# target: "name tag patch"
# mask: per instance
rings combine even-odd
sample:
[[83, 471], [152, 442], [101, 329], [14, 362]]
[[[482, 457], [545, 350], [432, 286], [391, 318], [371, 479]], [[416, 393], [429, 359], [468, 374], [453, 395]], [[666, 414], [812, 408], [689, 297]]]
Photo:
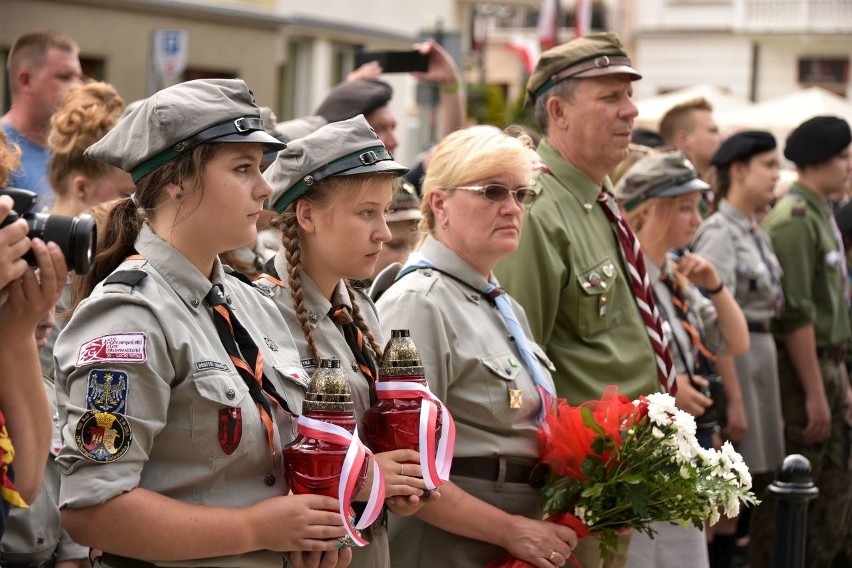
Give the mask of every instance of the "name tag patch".
[[141, 364], [147, 362], [147, 338], [145, 333], [139, 332], [125, 333], [106, 335], [88, 341], [81, 346], [78, 355], [76, 366], [80, 367], [88, 364], [104, 362], [118, 363]]
[[222, 363], [214, 361], [206, 360], [208, 361], [200, 361], [196, 363], [196, 368], [201, 371], [213, 369], [227, 372], [230, 370], [228, 366]]

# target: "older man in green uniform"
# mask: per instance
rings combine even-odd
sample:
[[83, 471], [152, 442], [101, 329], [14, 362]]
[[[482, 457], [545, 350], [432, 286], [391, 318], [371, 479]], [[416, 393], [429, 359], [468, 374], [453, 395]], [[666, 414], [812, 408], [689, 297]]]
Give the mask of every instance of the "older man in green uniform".
[[[626, 157], [634, 120], [639, 111], [631, 99], [633, 81], [640, 79], [616, 33], [587, 35], [547, 51], [541, 57], [527, 87], [527, 104], [535, 104], [535, 115], [546, 137], [537, 149], [543, 163], [536, 182], [542, 194], [528, 210], [519, 248], [494, 269], [504, 288], [524, 307], [534, 337], [557, 367], [553, 377], [558, 395], [575, 404], [601, 397], [606, 385], [617, 384], [621, 393], [631, 398], [663, 389], [673, 391], [674, 371], [645, 270], [643, 257], [612, 200], [612, 185], [607, 174]], [[597, 544], [586, 538], [573, 552], [584, 566], [598, 566]]]
[[[763, 221], [783, 270], [782, 282], [785, 298], [785, 310], [772, 328], [779, 346], [779, 370], [787, 452], [801, 454], [810, 459], [814, 482], [819, 489], [819, 496], [809, 507], [805, 564], [811, 568], [829, 568], [843, 541], [852, 483], [849, 464], [850, 430], [847, 421], [849, 381], [844, 361], [847, 342], [850, 338], [849, 299], [843, 244], [827, 201], [829, 195], [847, 192], [852, 174], [851, 132], [847, 122], [835, 117], [816, 117], [801, 124], [788, 138], [784, 155], [796, 165], [798, 176], [789, 193]], [[768, 544], [756, 542], [751, 567], [758, 568], [769, 565]]]
[[589, 35], [544, 52], [528, 85], [528, 104], [535, 102], [537, 119], [546, 136], [538, 148], [544, 167], [536, 182], [542, 193], [528, 211], [519, 248], [494, 269], [503, 286], [525, 308], [534, 337], [545, 349], [556, 367], [554, 378], [558, 394], [574, 404], [600, 398], [606, 385], [615, 384], [629, 398], [659, 390], [656, 357], [634, 297], [629, 267], [604, 204], [598, 201], [602, 191], [609, 195], [613, 188], [607, 175], [626, 155], [637, 107], [631, 100], [633, 82], [641, 77], [633, 68], [616, 33]]

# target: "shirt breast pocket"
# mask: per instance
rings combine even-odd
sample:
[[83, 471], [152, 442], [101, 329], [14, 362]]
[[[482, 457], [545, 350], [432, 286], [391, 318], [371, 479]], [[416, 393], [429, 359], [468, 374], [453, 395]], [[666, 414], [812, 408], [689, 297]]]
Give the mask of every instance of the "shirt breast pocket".
[[617, 287], [626, 285], [619, 276], [619, 271], [617, 262], [606, 259], [596, 263], [589, 269], [579, 272], [577, 276], [577, 284], [580, 291], [578, 296], [576, 320], [580, 334], [585, 337], [590, 337], [606, 330], [620, 322], [622, 308], [616, 301]]
[[482, 365], [488, 371], [486, 381], [492, 417], [500, 423], [510, 425], [527, 414], [528, 401], [523, 399], [530, 394], [525, 392], [518, 383], [520, 377], [521, 363], [514, 355], [508, 352], [501, 353], [480, 358]]
[[256, 437], [256, 430], [260, 423], [257, 409], [249, 393], [248, 387], [239, 375], [217, 371], [201, 371], [193, 375], [192, 380], [196, 392], [199, 396], [192, 401], [192, 429], [191, 438], [192, 444], [199, 453], [207, 457], [221, 457], [245, 455], [253, 447]]

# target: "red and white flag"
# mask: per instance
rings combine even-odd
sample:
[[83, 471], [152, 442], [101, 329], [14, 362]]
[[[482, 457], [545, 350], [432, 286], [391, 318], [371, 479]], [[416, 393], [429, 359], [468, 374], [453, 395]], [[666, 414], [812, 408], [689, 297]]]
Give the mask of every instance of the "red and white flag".
[[560, 26], [559, 19], [559, 0], [542, 0], [539, 12], [538, 25], [538, 34], [541, 51], [545, 51], [559, 44], [559, 30]]
[[582, 37], [589, 34], [591, 30], [592, 8], [592, 0], [576, 0], [575, 6], [574, 23], [574, 38]]
[[523, 37], [515, 34], [507, 44], [507, 48], [518, 55], [523, 63], [526, 75], [531, 75], [540, 56], [540, 47], [538, 41], [531, 37]]

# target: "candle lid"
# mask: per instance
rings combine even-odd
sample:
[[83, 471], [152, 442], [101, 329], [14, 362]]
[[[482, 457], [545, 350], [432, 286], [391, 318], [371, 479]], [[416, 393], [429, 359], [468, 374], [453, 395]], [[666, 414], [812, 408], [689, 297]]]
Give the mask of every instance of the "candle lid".
[[335, 358], [322, 359], [319, 367], [312, 376], [303, 406], [303, 411], [311, 410], [330, 411], [343, 411], [350, 412], [354, 411], [354, 405], [352, 401], [349, 380], [340, 367], [340, 360]]
[[382, 359], [382, 366], [379, 370], [379, 374], [400, 375], [424, 375], [425, 372], [417, 349], [408, 329], [400, 329], [391, 331], [391, 338], [385, 347]]

